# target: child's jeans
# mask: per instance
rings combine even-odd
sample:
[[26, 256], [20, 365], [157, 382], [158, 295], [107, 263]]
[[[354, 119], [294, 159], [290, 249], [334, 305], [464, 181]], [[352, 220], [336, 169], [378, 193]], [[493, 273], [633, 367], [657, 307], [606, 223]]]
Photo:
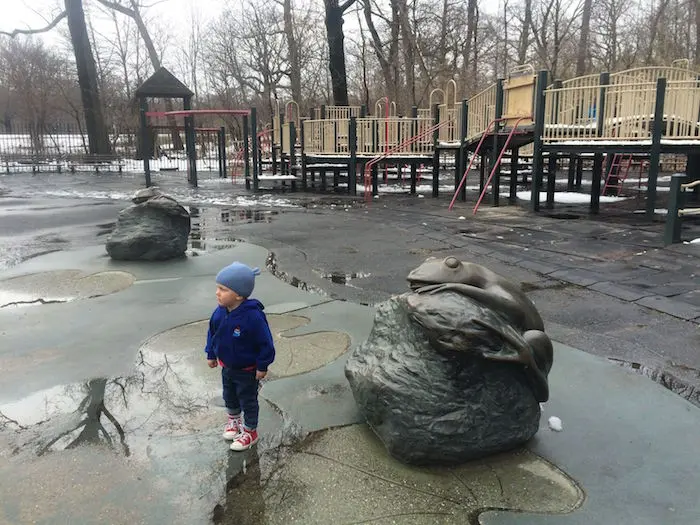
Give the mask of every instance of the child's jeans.
[[229, 414], [238, 414], [242, 411], [244, 415], [244, 423], [246, 428], [251, 429], [256, 429], [258, 424], [259, 409], [258, 398], [258, 382], [256, 379], [256, 370], [249, 371], [222, 367], [223, 398]]

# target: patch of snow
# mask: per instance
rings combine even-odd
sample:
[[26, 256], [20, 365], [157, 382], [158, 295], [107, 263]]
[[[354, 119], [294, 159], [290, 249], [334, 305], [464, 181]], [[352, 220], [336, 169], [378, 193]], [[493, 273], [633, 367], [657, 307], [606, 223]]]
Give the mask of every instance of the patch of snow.
[[551, 416], [548, 420], [548, 424], [550, 429], [557, 432], [561, 432], [563, 429], [562, 423], [561, 419], [555, 416]]
[[[666, 215], [668, 214], [668, 210], [666, 209], [655, 209], [653, 213], [661, 215]], [[647, 210], [636, 210], [632, 213], [639, 214], [645, 214]]]
[[[559, 203], [574, 204], [590, 202], [590, 194], [571, 192], [555, 192], [554, 197], [555, 202]], [[600, 196], [600, 202], [603, 203], [617, 202], [628, 199], [627, 197], [607, 196]], [[527, 191], [517, 192], [517, 198], [523, 200], [530, 200], [531, 192]], [[545, 202], [547, 197], [546, 192], [540, 192], [540, 201]]]

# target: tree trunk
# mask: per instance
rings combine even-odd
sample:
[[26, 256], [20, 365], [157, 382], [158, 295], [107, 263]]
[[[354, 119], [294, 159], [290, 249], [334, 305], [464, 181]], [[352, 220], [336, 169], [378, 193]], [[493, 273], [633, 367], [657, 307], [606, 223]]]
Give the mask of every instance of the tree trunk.
[[700, 0], [695, 0], [694, 4], [695, 10], [695, 31], [696, 35], [695, 48], [695, 66], [700, 65]]
[[654, 47], [659, 28], [660, 23], [665, 13], [666, 8], [670, 0], [661, 0], [656, 13], [652, 21], [651, 28], [650, 26], [649, 46], [646, 57], [646, 65], [650, 65], [654, 54]]
[[300, 104], [302, 103], [301, 96], [301, 67], [299, 59], [299, 54], [297, 42], [294, 33], [294, 29], [291, 0], [284, 0], [283, 6], [284, 30], [288, 47], [290, 71], [290, 79], [292, 95], [293, 100]]
[[76, 62], [77, 72], [89, 143], [89, 154], [107, 154], [111, 151], [98, 88], [96, 67], [87, 31], [82, 3], [82, 0], [65, 0], [65, 5], [72, 46], [73, 46]]
[[477, 0], [468, 0], [467, 11], [467, 29], [466, 40], [463, 52], [463, 83], [465, 87], [465, 96], [473, 93], [476, 79], [473, 74], [476, 67], [476, 57], [472, 57], [473, 51], [476, 52], [476, 40], [478, 15], [477, 10]]
[[[143, 40], [153, 67], [156, 72], [161, 66], [160, 58], [156, 50], [152, 40], [140, 13], [138, 4], [135, 0], [131, 0], [132, 12], [131, 16], [136, 24], [140, 35]], [[167, 117], [168, 125], [171, 129], [171, 138], [174, 149], [178, 151], [184, 150], [184, 145], [174, 117]], [[166, 111], [173, 111], [172, 99], [165, 99], [165, 103]]]
[[364, 1], [364, 16], [371, 36], [374, 49], [384, 77], [386, 88], [390, 94], [393, 92], [392, 86], [394, 85], [391, 65], [389, 60], [385, 55], [383, 51], [383, 46], [381, 40], [372, 20], [371, 6], [369, 1]]
[[406, 0], [400, 0], [401, 4], [400, 9], [400, 19], [405, 75], [405, 79], [407, 102], [407, 106], [412, 106], [417, 104], [416, 96], [415, 75], [415, 53], [413, 33], [413, 28], [410, 23], [407, 14], [408, 8]]
[[525, 0], [525, 10], [522, 31], [520, 37], [518, 49], [518, 65], [524, 65], [527, 59], [527, 53], [529, 45], [530, 36], [529, 35], [530, 27], [532, 23], [532, 0]]
[[579, 43], [578, 42], [577, 61], [575, 75], [580, 76], [584, 75], [586, 71], [586, 65], [588, 56], [588, 43], [590, 31], [590, 25], [592, 6], [592, 0], [584, 0]]
[[344, 47], [343, 18], [344, 11], [352, 4], [354, 0], [350, 0], [343, 5], [339, 5], [339, 0], [325, 0], [325, 21], [327, 33], [327, 39], [329, 51], [329, 67], [331, 79], [334, 105], [349, 106], [348, 96], [346, 66]]

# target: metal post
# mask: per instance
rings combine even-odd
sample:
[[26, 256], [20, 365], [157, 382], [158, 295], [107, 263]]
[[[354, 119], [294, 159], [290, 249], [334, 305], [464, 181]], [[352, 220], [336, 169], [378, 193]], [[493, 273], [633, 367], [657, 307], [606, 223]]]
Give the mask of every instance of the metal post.
[[519, 147], [513, 147], [511, 153], [511, 169], [509, 191], [509, 202], [514, 205], [517, 201], [517, 177], [519, 166]]
[[[460, 142], [458, 159], [459, 160], [455, 175], [455, 184], [458, 185], [467, 167], [467, 159], [466, 138], [468, 122], [468, 104], [467, 99], [463, 99], [461, 106], [460, 132], [459, 139]], [[463, 201], [466, 201], [466, 184], [461, 187], [459, 199]]]
[[[373, 154], [377, 154], [379, 147], [379, 134], [378, 121], [375, 119], [373, 119], [372, 134]], [[378, 194], [378, 180], [377, 182], [378, 172], [377, 165], [376, 163], [371, 167], [372, 187], [373, 196]]]
[[249, 119], [247, 115], [243, 115], [243, 128], [244, 168], [244, 172], [245, 186], [246, 190], [250, 190], [250, 177], [251, 173], [250, 166], [249, 133]]
[[531, 207], [532, 211], [539, 211], [540, 207], [540, 191], [542, 184], [543, 172], [543, 143], [542, 138], [544, 131], [545, 101], [545, 90], [547, 82], [547, 71], [543, 70], [538, 72], [536, 85], [535, 98], [534, 132], [532, 168], [533, 168], [532, 178], [531, 201]]
[[[274, 128], [274, 124], [273, 122], [273, 127], [271, 133], [271, 170], [273, 176], [277, 174], [277, 157], [276, 146], [277, 134]], [[279, 129], [280, 133], [281, 133], [281, 128]]]
[[[196, 165], [196, 150], [194, 126], [194, 117], [190, 115], [185, 117], [184, 121], [185, 129], [186, 143], [188, 162], [188, 179], [193, 188], [198, 186], [197, 168]], [[191, 97], [183, 97], [183, 110], [191, 110]]]
[[150, 146], [150, 131], [146, 114], [148, 110], [148, 104], [145, 97], [140, 97], [140, 111], [141, 143], [141, 147], [143, 158], [143, 162], [146, 188], [152, 185], [151, 179], [150, 166], [151, 149]]
[[[432, 196], [436, 199], [439, 195], [439, 164], [440, 158], [438, 144], [439, 146], [439, 132], [436, 128], [433, 133], [433, 162], [432, 171], [433, 175], [432, 186]], [[433, 124], [436, 125], [439, 123], [439, 108], [438, 104], [434, 104], [432, 110], [433, 120]]]
[[300, 136], [300, 148], [302, 179], [302, 188], [305, 192], [308, 186], [307, 177], [307, 161], [305, 151], [305, 130], [304, 121], [299, 122], [301, 125], [299, 130]]
[[658, 177], [661, 148], [661, 139], [664, 125], [663, 112], [664, 107], [666, 86], [667, 82], [665, 78], [659, 78], [657, 81], [654, 121], [652, 132], [652, 143], [650, 153], [650, 161], [648, 179], [648, 187], [647, 198], [646, 217], [651, 220], [654, 215], [657, 193], [657, 181]]
[[218, 135], [218, 146], [219, 164], [219, 168], [220, 178], [226, 178], [226, 130], [223, 126], [219, 128], [217, 135]]
[[686, 178], [685, 174], [674, 174], [671, 178], [670, 190], [668, 202], [668, 211], [665, 224], [664, 237], [664, 245], [668, 245], [673, 243], [677, 243], [681, 241], [681, 219], [678, 212], [683, 207], [682, 198], [682, 188], [681, 186]]
[[[594, 158], [592, 174], [591, 196], [590, 205], [590, 213], [595, 214], [599, 213], [600, 203], [601, 184], [603, 165], [603, 154], [598, 152], [594, 154]], [[609, 83], [609, 73], [604, 72], [600, 74], [599, 86], [600, 85], [598, 104], [596, 108], [597, 128], [596, 132], [598, 137], [602, 137], [605, 118], [606, 95], [607, 87]]]
[[567, 188], [567, 192], [573, 192], [574, 188], [576, 169], [576, 154], [570, 154], [569, 157], [568, 171]]
[[[410, 165], [410, 195], [416, 195], [417, 175], [417, 163], [413, 160]], [[411, 111], [411, 118], [413, 119], [411, 131], [412, 136], [416, 136], [418, 128], [417, 122], [418, 114], [418, 110], [417, 106], [412, 106]], [[413, 152], [415, 144], [411, 146]]]
[[357, 150], [357, 121], [356, 117], [352, 116], [349, 123], [349, 131], [348, 136], [350, 157], [348, 169], [348, 193], [352, 195], [357, 195], [356, 186]]
[[259, 178], [257, 157], [258, 157], [257, 123], [257, 111], [255, 107], [250, 109], [251, 146], [252, 152], [253, 176], [253, 191], [259, 191]]
[[280, 170], [282, 175], [288, 174], [287, 164], [286, 162], [284, 149], [285, 149], [284, 139], [285, 140], [283, 129], [284, 123], [284, 114], [280, 114]]
[[379, 179], [378, 163], [373, 165], [372, 165], [371, 169], [372, 185], [372, 195], [374, 196], [378, 195], [378, 177]]
[[291, 120], [289, 124], [290, 128], [290, 173], [294, 178], [291, 182], [291, 187], [292, 191], [296, 191], [296, 178], [297, 174], [296, 159], [296, 128], [295, 121]]
[[[503, 124], [498, 121], [494, 126], [492, 148], [491, 154], [490, 167], [494, 174], [492, 180], [493, 202], [493, 206], [499, 206], [500, 188], [500, 163], [497, 165], [500, 148], [499, 144], [500, 130]], [[496, 86], [495, 112], [494, 119], [501, 119], [503, 112], [504, 93], [503, 86], [503, 79], [498, 79]]]
[[576, 162], [576, 172], [575, 189], [581, 190], [582, 186], [583, 163], [583, 157], [579, 156]]
[[[556, 186], [556, 173], [558, 161], [558, 157], [555, 151], [550, 150], [549, 153], [547, 175], [547, 183], [546, 206], [547, 209], [554, 209], [554, 197]], [[555, 115], [558, 115], [560, 102], [560, 92], [556, 91], [554, 103], [552, 108]], [[554, 89], [562, 89], [562, 81], [557, 79], [554, 83]]]

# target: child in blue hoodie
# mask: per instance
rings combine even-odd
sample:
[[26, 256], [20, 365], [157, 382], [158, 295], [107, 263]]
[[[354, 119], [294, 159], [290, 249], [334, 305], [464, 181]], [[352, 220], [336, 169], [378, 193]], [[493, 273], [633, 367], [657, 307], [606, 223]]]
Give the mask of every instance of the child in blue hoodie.
[[257, 300], [249, 298], [254, 288], [255, 278], [260, 272], [258, 268], [251, 268], [238, 261], [220, 270], [216, 277], [216, 294], [218, 306], [211, 316], [205, 350], [209, 367], [213, 368], [222, 365], [223, 398], [228, 412], [228, 421], [223, 434], [224, 439], [233, 441], [230, 448], [236, 451], [246, 450], [258, 441], [257, 427], [259, 410], [258, 397], [259, 381], [266, 376], [269, 365], [275, 360], [275, 349], [263, 305]]

